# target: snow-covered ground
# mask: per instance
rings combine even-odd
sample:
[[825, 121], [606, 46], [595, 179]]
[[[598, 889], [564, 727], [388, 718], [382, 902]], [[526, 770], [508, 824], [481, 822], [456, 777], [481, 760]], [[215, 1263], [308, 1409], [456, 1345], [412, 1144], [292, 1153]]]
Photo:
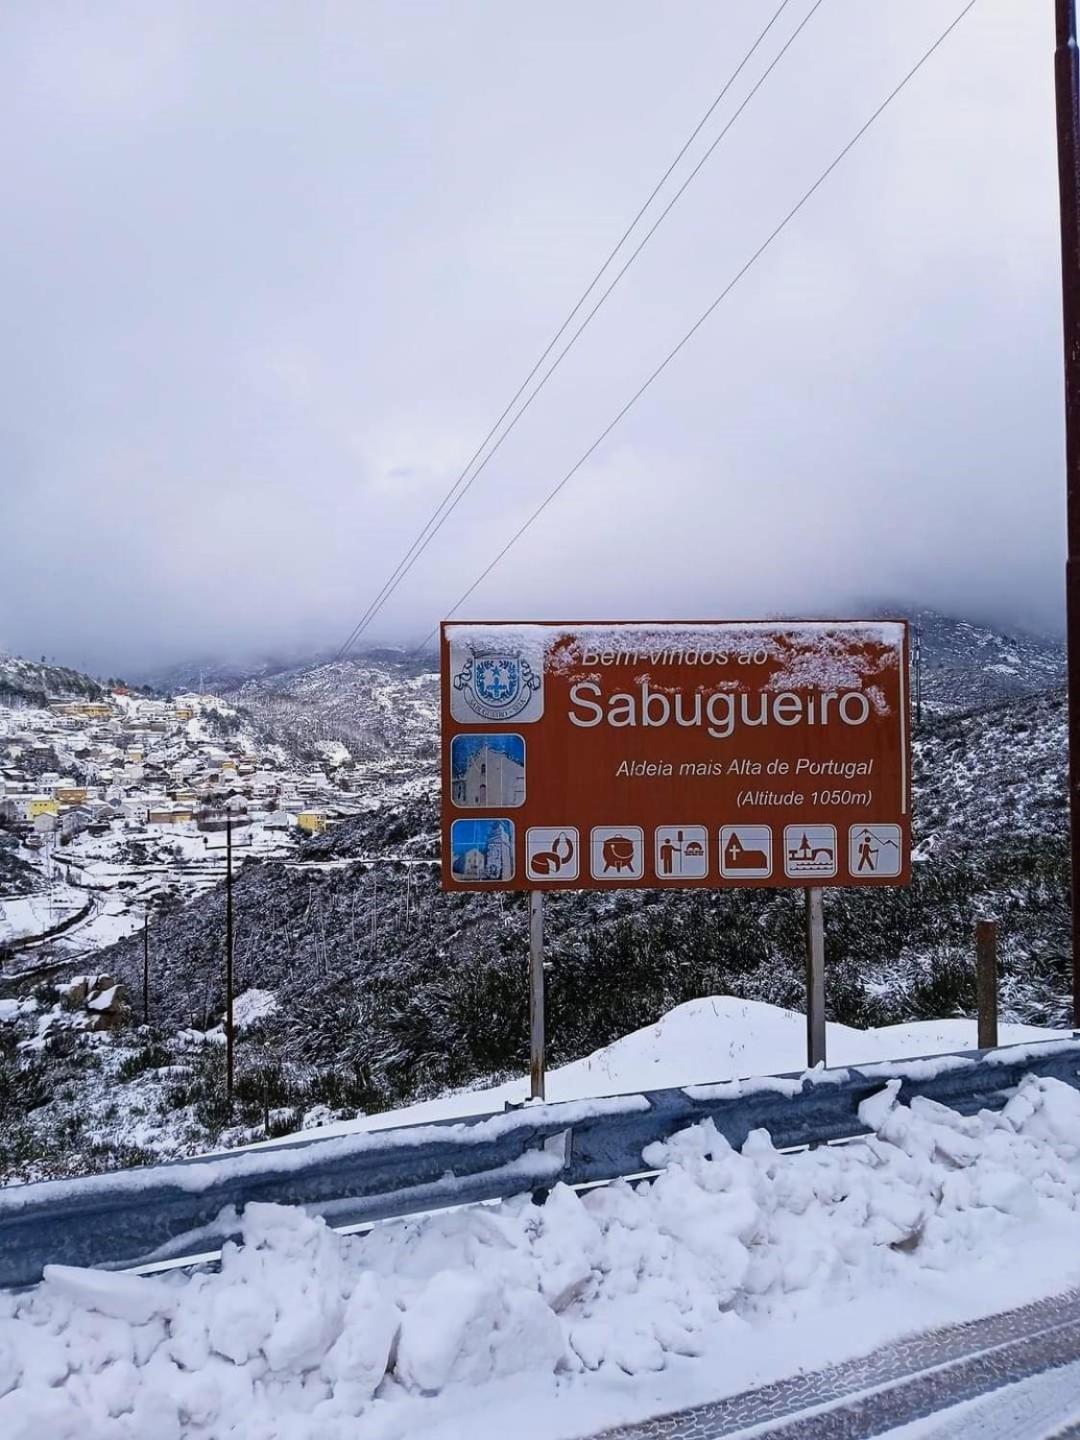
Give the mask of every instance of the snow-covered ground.
[[[806, 1061], [806, 1022], [803, 1014], [758, 1002], [714, 995], [675, 1007], [654, 1024], [625, 1036], [581, 1060], [551, 1070], [547, 1075], [546, 1100], [557, 1102], [804, 1070]], [[827, 1027], [827, 1062], [830, 1067], [912, 1058], [976, 1048], [976, 1021], [959, 1019], [917, 1022], [866, 1031], [830, 1022]], [[469, 1089], [400, 1109], [319, 1126], [318, 1137], [443, 1120], [503, 1110], [528, 1099], [528, 1079], [524, 1078], [492, 1087]], [[1063, 1031], [1007, 1023], [1000, 1027], [999, 1040], [1002, 1045], [1061, 1038]], [[313, 1138], [311, 1128], [298, 1135], [262, 1142], [274, 1145]]]
[[893, 1081], [861, 1108], [874, 1134], [867, 1142], [782, 1155], [757, 1131], [738, 1155], [707, 1122], [648, 1149], [645, 1162], [663, 1171], [654, 1184], [616, 1184], [577, 1195], [560, 1186], [542, 1207], [520, 1199], [381, 1225], [365, 1236], [341, 1237], [297, 1210], [253, 1204], [245, 1213], [243, 1246], [227, 1246], [220, 1272], [145, 1278], [54, 1267], [35, 1291], [0, 1297], [0, 1433], [11, 1440], [231, 1436], [254, 1440], [429, 1440], [556, 1440], [711, 1399], [880, 1346], [900, 1334], [984, 1314], [1077, 1284], [1080, 1279], [1080, 1094], [1057, 1081], [1028, 1078], [1003, 1112], [964, 1118], [928, 1101], [899, 1106]]
[[24, 896], [0, 898], [0, 937], [6, 936], [9, 940], [35, 937], [46, 933], [77, 913], [87, 905], [88, 896], [81, 890], [61, 882], [52, 882], [46, 889]]

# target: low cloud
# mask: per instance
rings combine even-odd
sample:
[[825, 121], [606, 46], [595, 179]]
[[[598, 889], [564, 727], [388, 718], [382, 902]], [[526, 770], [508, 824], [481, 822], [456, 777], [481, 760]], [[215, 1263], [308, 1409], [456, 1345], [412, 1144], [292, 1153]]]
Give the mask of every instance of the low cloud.
[[[490, 3], [272, 9], [237, 1], [223, 6], [14, 7], [0, 21], [1, 157], [15, 223], [0, 238], [8, 341], [1, 362], [0, 644], [114, 672], [190, 656], [343, 642], [762, 23], [758, 5], [551, 4], [536, 14]], [[983, 0], [466, 605], [466, 616], [730, 616], [837, 609], [893, 598], [1031, 627], [1061, 627], [1064, 483], [1050, 11]], [[937, 0], [878, 6], [827, 0], [373, 626], [369, 639], [418, 640], [450, 607], [944, 26]], [[785, 35], [809, 5], [792, 3], [775, 31]]]

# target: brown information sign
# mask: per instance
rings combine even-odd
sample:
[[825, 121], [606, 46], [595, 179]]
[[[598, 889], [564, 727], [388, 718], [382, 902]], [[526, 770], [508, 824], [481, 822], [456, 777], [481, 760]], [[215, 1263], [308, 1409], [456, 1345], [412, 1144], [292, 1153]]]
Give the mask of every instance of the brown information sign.
[[636, 623], [445, 623], [442, 628], [443, 880], [445, 889], [602, 889], [626, 887], [840, 886], [910, 882], [910, 791], [907, 628], [903, 622]]

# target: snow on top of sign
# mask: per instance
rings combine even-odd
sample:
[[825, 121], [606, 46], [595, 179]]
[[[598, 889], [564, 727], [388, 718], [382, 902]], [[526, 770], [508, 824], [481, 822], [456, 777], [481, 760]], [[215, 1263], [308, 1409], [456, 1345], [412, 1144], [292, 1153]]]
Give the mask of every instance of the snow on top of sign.
[[[772, 681], [770, 688], [862, 688], [862, 677], [868, 669], [879, 670], [881, 659], [853, 652], [852, 646], [880, 647], [893, 652], [896, 664], [903, 644], [904, 623], [896, 621], [775, 621], [751, 622], [619, 622], [451, 623], [446, 627], [451, 642], [475, 653], [512, 651], [536, 666], [543, 665], [560, 639], [572, 636], [580, 650], [625, 653], [631, 648], [645, 658], [688, 649], [736, 652], [766, 650], [770, 658], [788, 662]], [[557, 657], [567, 669], [581, 663], [573, 652]]]
[[[884, 656], [866, 649], [853, 648], [848, 632], [833, 632], [819, 637], [813, 647], [784, 647], [781, 654], [782, 666], [770, 676], [765, 688], [775, 692], [803, 689], [832, 690], [857, 690], [863, 688], [866, 676], [879, 673], [882, 668], [891, 668], [899, 663], [900, 648], [887, 650]], [[867, 686], [865, 692], [879, 714], [887, 713], [887, 703], [879, 687]]]

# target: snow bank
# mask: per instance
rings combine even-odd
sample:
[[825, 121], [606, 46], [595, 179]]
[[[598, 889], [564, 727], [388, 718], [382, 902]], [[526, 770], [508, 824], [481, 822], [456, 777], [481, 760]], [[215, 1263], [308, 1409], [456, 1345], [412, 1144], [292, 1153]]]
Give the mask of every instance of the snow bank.
[[[757, 1335], [777, 1355], [776, 1327], [807, 1318], [828, 1337], [836, 1360], [846, 1304], [883, 1327], [904, 1293], [923, 1297], [922, 1318], [937, 1319], [945, 1297], [972, 1292], [980, 1272], [1007, 1270], [1009, 1256], [1023, 1253], [1025, 1275], [1048, 1269], [1064, 1286], [1080, 1265], [1080, 1184], [1080, 1094], [1054, 1080], [1028, 1077], [1003, 1112], [966, 1118], [924, 1099], [902, 1107], [894, 1080], [862, 1106], [874, 1133], [865, 1143], [784, 1156], [760, 1130], [736, 1153], [708, 1121], [647, 1149], [644, 1162], [663, 1169], [654, 1185], [618, 1183], [579, 1195], [559, 1186], [541, 1208], [525, 1198], [379, 1226], [365, 1237], [341, 1237], [297, 1209], [251, 1204], [243, 1218], [243, 1244], [226, 1246], [220, 1271], [147, 1280], [55, 1266], [33, 1292], [0, 1297], [0, 1432], [11, 1440], [92, 1436], [333, 1440], [414, 1435], [456, 1416], [458, 1426], [484, 1416], [487, 1396], [517, 1396], [522, 1434], [575, 1433], [588, 1406], [632, 1376], [639, 1405], [648, 1405], [650, 1378], [669, 1371], [737, 1388], [748, 1380], [710, 1367]], [[524, 1399], [537, 1395], [559, 1400], [561, 1423], [540, 1430]], [[847, 1336], [855, 1346], [874, 1343], [872, 1324]]]
[[[654, 1024], [635, 1031], [581, 1059], [547, 1073], [546, 1099], [557, 1102], [667, 1088], [706, 1087], [725, 1080], [800, 1072], [806, 1062], [806, 1023], [803, 1014], [760, 1002], [715, 996], [687, 1002], [672, 1009]], [[914, 1058], [977, 1047], [977, 1028], [975, 1020], [941, 1020], [864, 1030], [833, 1023], [827, 1025], [828, 1064], [840, 1067]], [[320, 1137], [485, 1114], [526, 1100], [529, 1080], [523, 1078], [496, 1086], [464, 1091], [396, 1110], [329, 1124], [261, 1144], [274, 1145]], [[1002, 1046], [1069, 1038], [1070, 1032], [1006, 1023], [999, 1028]]]

